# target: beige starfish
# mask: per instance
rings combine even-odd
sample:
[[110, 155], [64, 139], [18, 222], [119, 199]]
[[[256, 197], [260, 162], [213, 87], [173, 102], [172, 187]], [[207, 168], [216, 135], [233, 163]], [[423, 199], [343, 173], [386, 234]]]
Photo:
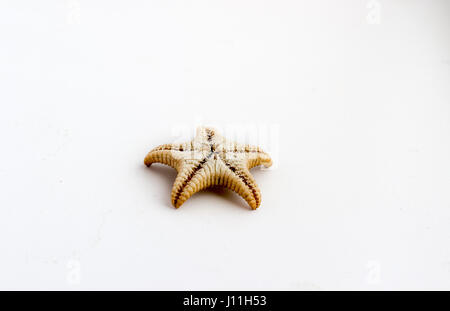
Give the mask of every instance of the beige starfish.
[[176, 169], [178, 173], [172, 191], [172, 203], [174, 207], [178, 208], [189, 198], [198, 191], [214, 186], [222, 186], [233, 190], [246, 200], [252, 209], [256, 209], [261, 203], [260, 191], [249, 171], [253, 167], [261, 165], [268, 167], [273, 164], [269, 155], [257, 147], [230, 142], [218, 134], [213, 128], [199, 127], [195, 138], [190, 142], [178, 144], [167, 144], [159, 146], [150, 151], [143, 162], [148, 166], [156, 162], [168, 165]]

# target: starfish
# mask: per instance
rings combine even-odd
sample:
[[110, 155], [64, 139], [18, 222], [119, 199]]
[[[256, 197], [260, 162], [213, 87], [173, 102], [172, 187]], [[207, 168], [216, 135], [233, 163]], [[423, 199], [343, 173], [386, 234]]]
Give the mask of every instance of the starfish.
[[178, 173], [172, 189], [172, 204], [177, 209], [196, 192], [214, 186], [220, 186], [230, 189], [240, 195], [249, 205], [253, 210], [260, 206], [261, 200], [260, 191], [248, 169], [261, 165], [269, 167], [273, 164], [270, 156], [258, 147], [230, 142], [217, 133], [215, 129], [207, 127], [198, 127], [196, 136], [192, 141], [185, 143], [160, 145], [149, 152], [145, 158], [144, 162], [148, 167], [153, 163], [158, 162], [175, 168]]

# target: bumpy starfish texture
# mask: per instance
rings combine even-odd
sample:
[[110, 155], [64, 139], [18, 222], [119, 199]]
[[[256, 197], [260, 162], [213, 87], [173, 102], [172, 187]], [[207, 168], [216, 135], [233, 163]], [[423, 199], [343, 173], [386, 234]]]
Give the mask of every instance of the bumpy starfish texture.
[[166, 144], [158, 146], [148, 153], [143, 163], [148, 166], [156, 162], [168, 165], [176, 169], [178, 173], [172, 189], [172, 203], [174, 207], [178, 208], [196, 192], [214, 186], [222, 186], [233, 190], [246, 200], [252, 209], [256, 209], [261, 204], [261, 196], [260, 191], [249, 171], [253, 167], [261, 165], [269, 167], [273, 164], [270, 156], [258, 147], [230, 142], [217, 133], [213, 128], [199, 127], [195, 138], [190, 142], [178, 144]]

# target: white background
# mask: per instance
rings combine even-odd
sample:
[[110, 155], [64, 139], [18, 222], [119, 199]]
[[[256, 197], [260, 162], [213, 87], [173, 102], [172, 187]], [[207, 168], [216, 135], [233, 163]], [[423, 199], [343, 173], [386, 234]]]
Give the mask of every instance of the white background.
[[[2, 1], [0, 5], [0, 254], [0, 289], [94, 289], [206, 290], [415, 289], [450, 289], [450, 5], [448, 1], [362, 1], [259, 1], [105, 1]], [[170, 206], [170, 192], [176, 172], [167, 166], [144, 167], [143, 160], [148, 151], [159, 144], [173, 142], [175, 130], [186, 125], [193, 129], [197, 123], [218, 125], [277, 126], [280, 132], [268, 147], [278, 150], [275, 170], [252, 170], [262, 193], [262, 206], [252, 212], [241, 198], [229, 191], [209, 191], [196, 194], [177, 210]]]

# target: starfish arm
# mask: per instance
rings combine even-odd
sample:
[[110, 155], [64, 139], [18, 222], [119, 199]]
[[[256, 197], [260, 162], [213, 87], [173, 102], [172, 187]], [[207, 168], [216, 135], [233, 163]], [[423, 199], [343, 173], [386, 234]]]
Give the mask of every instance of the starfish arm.
[[269, 155], [265, 152], [261, 150], [261, 148], [249, 145], [233, 144], [235, 145], [229, 145], [225, 147], [225, 148], [221, 150], [221, 157], [224, 159], [231, 159], [231, 160], [239, 158], [243, 158], [247, 159], [247, 167], [250, 169], [256, 166], [263, 165], [266, 167], [272, 166], [272, 160]]
[[184, 166], [179, 172], [174, 183], [172, 190], [172, 205], [176, 208], [178, 208], [187, 200], [194, 194], [198, 192], [203, 189], [208, 188], [211, 184], [211, 176], [213, 171], [211, 162], [208, 162], [209, 156], [201, 160], [192, 160], [189, 164]]
[[241, 164], [230, 161], [225, 159], [223, 162], [228, 172], [224, 173], [225, 177], [223, 182], [221, 185], [234, 191], [240, 195], [249, 205], [253, 209], [258, 208], [261, 202], [261, 197], [260, 190], [255, 181], [248, 168]]
[[149, 167], [153, 163], [160, 163], [171, 166], [176, 169], [180, 163], [179, 159], [175, 159], [174, 155], [177, 149], [175, 149], [176, 146], [172, 144], [164, 144], [166, 145], [161, 145], [155, 148], [148, 153], [144, 160], [144, 164]]
[[272, 162], [271, 158], [267, 153], [263, 151], [258, 148], [258, 150], [254, 152], [249, 152], [247, 155], [248, 162], [247, 163], [248, 168], [250, 169], [254, 167], [262, 165], [267, 168], [271, 166]]
[[221, 151], [221, 157], [227, 159], [232, 159], [241, 157], [245, 157], [247, 160], [247, 167], [250, 169], [256, 166], [263, 165], [266, 167], [270, 167], [272, 165], [272, 161], [269, 155], [258, 147], [254, 146], [235, 143], [229, 143], [227, 142], [224, 146]]

